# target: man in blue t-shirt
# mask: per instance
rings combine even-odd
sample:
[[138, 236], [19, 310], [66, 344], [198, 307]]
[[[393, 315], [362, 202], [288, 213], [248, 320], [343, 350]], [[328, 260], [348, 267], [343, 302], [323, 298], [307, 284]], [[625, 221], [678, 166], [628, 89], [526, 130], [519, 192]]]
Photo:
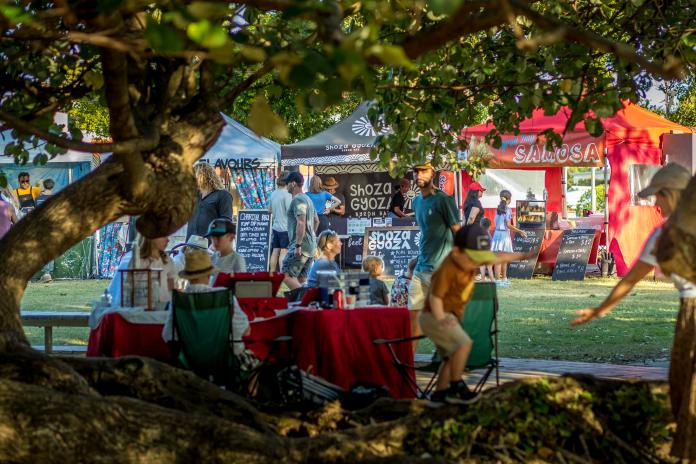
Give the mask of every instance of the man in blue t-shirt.
[[409, 289], [409, 297], [408, 306], [411, 313], [411, 324], [413, 336], [417, 336], [421, 334], [418, 319], [428, 296], [431, 277], [433, 273], [451, 250], [454, 235], [461, 227], [458, 213], [454, 199], [435, 187], [434, 182], [435, 172], [431, 163], [417, 164], [413, 169], [417, 184], [421, 192], [413, 201], [413, 207], [417, 223], [420, 229], [419, 255]]

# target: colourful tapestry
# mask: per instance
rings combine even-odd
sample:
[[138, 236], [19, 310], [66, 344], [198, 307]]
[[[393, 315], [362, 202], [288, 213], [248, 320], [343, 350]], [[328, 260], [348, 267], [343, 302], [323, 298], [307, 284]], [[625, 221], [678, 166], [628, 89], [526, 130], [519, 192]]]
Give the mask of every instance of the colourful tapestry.
[[128, 231], [128, 224], [118, 222], [105, 225], [99, 232], [98, 253], [97, 261], [98, 269], [98, 276], [102, 278], [112, 278], [125, 251]]
[[275, 187], [276, 176], [273, 167], [260, 167], [252, 169], [235, 169], [231, 171], [231, 175], [243, 204], [243, 209], [264, 209], [268, 208], [270, 196]]

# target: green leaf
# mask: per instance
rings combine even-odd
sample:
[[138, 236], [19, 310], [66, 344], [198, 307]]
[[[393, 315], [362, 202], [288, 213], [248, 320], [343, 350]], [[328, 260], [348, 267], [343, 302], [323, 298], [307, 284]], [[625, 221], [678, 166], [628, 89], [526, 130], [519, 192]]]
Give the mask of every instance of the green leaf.
[[83, 78], [85, 82], [88, 86], [94, 90], [98, 90], [102, 88], [104, 84], [104, 78], [102, 74], [93, 70], [89, 70], [91, 71], [86, 72]]
[[584, 124], [586, 129], [590, 135], [596, 137], [600, 136], [603, 132], [603, 127], [600, 120], [597, 118], [593, 118], [589, 117], [584, 120]]
[[8, 183], [6, 175], [3, 171], [0, 171], [0, 188], [6, 188], [8, 185]]
[[260, 62], [265, 60], [267, 56], [263, 48], [244, 45], [241, 45], [241, 52], [244, 57], [245, 58], [250, 61]]
[[229, 12], [228, 7], [224, 4], [217, 4], [212, 2], [196, 1], [187, 6], [187, 12], [197, 19], [217, 19], [225, 17]]
[[413, 63], [406, 55], [402, 47], [390, 45], [374, 45], [368, 49], [368, 55], [373, 55], [380, 59], [384, 64], [389, 65], [402, 66], [412, 70], [415, 67]]
[[264, 96], [258, 95], [252, 104], [247, 122], [248, 127], [261, 136], [269, 136], [279, 140], [287, 138], [288, 134], [288, 129], [285, 123], [271, 108]]
[[159, 23], [151, 19], [148, 19], [148, 23], [144, 34], [147, 41], [154, 50], [164, 52], [177, 52], [183, 50], [185, 43], [184, 39], [177, 30], [166, 24]]
[[427, 3], [429, 7], [435, 15], [449, 15], [453, 13], [458, 9], [462, 2], [462, 0], [431, 0]]
[[190, 39], [199, 44], [207, 48], [216, 48], [225, 45], [227, 40], [227, 32], [220, 26], [212, 23], [206, 19], [189, 24], [187, 28], [187, 34]]
[[7, 18], [10, 22], [14, 24], [27, 23], [33, 20], [32, 16], [22, 8], [14, 5], [0, 4], [0, 14]]

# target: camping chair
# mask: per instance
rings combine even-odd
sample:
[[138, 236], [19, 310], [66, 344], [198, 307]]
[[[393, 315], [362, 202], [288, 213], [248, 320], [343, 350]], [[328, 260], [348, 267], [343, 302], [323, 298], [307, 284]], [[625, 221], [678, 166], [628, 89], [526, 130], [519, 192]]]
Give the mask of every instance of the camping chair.
[[216, 384], [227, 385], [233, 380], [234, 358], [232, 347], [232, 324], [231, 301], [233, 295], [230, 290], [222, 290], [203, 293], [186, 293], [174, 291], [172, 295], [173, 327], [178, 338], [179, 353], [177, 359], [181, 366], [192, 371], [201, 377], [211, 380]]
[[[499, 385], [498, 329], [497, 322], [498, 303], [495, 283], [481, 282], [475, 284], [471, 301], [467, 305], [461, 325], [473, 341], [473, 346], [466, 365], [467, 370], [484, 368], [485, 371], [473, 390], [477, 393], [481, 391], [494, 370], [496, 374], [496, 385]], [[424, 363], [410, 365], [401, 361], [394, 350], [393, 345], [399, 343], [413, 342], [425, 338], [425, 336], [403, 338], [387, 340], [382, 339], [372, 340], [375, 345], [386, 345], [391, 355], [394, 365], [407, 383], [417, 398], [423, 399], [427, 398], [435, 385], [441, 361], [437, 352], [427, 355], [429, 359]], [[416, 370], [434, 373], [425, 387], [420, 388], [411, 372]]]

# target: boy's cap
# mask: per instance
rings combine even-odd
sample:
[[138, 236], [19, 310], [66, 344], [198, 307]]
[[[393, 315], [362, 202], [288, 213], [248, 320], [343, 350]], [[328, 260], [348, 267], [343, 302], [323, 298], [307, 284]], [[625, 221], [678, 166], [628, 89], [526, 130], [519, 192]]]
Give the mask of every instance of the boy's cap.
[[659, 191], [663, 189], [681, 190], [685, 189], [692, 176], [686, 168], [674, 162], [670, 162], [657, 171], [646, 188], [637, 193], [639, 197], [644, 198], [654, 195]]
[[288, 173], [284, 180], [285, 183], [288, 184], [291, 182], [294, 182], [299, 185], [303, 185], [304, 183], [304, 178], [302, 174], [298, 172], [294, 171], [289, 173]]
[[478, 224], [473, 224], [462, 227], [455, 236], [454, 243], [458, 248], [463, 249], [467, 256], [477, 263], [483, 263], [491, 261], [495, 259], [495, 254], [490, 250], [491, 246], [490, 238], [487, 232]]
[[487, 190], [478, 182], [474, 182], [469, 185], [468, 190], [474, 190], [484, 192]]
[[214, 236], [219, 236], [224, 235], [230, 233], [236, 234], [236, 227], [232, 220], [228, 218], [224, 217], [215, 219], [209, 224], [207, 233], [206, 233], [205, 237]]

